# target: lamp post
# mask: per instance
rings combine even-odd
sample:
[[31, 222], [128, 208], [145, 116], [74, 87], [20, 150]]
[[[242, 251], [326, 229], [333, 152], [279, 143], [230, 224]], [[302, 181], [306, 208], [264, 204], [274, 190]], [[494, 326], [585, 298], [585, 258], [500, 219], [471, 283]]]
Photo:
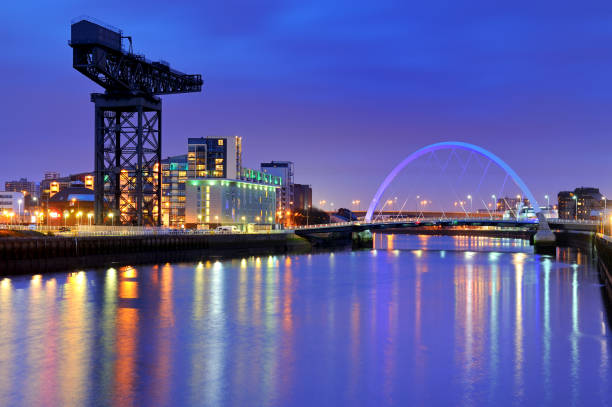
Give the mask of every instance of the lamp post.
[[577, 208], [577, 196], [575, 195], [574, 194], [572, 198], [574, 199], [575, 203], [575, 220], [577, 220], [578, 213]]
[[607, 208], [607, 199], [604, 195], [600, 198], [604, 201], [604, 211], [602, 217], [601, 216], [602, 222], [602, 234], [605, 234], [605, 223]]
[[21, 218], [21, 205], [23, 202], [22, 198], [21, 200], [20, 198], [18, 201], [18, 222], [20, 222]]
[[547, 200], [547, 210], [550, 211], [550, 206], [549, 195], [545, 195], [545, 199]]
[[80, 210], [76, 215], [78, 225], [80, 226], [80, 218], [81, 218], [83, 214]]
[[493, 194], [491, 196], [493, 203], [493, 208], [494, 212], [497, 212], [496, 195], [494, 194]]
[[114, 228], [114, 214], [113, 212], [109, 212], [108, 217], [111, 218], [112, 225]]
[[91, 227], [92, 218], [94, 214], [90, 212], [87, 215], [89, 226]]
[[69, 216], [70, 212], [69, 211], [65, 211], [63, 212], [64, 218], [65, 228], [67, 225], [67, 219]]
[[467, 199], [471, 200], [470, 201], [470, 213], [474, 212], [473, 211], [473, 202], [472, 197], [471, 195], [467, 195]]

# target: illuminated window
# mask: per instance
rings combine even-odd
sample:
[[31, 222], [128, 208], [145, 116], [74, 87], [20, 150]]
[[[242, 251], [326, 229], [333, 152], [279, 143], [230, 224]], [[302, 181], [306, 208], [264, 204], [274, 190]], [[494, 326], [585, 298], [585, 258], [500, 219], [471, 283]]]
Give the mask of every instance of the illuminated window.
[[223, 139], [219, 139], [218, 141], [218, 145], [220, 146], [224, 145], [224, 143]]

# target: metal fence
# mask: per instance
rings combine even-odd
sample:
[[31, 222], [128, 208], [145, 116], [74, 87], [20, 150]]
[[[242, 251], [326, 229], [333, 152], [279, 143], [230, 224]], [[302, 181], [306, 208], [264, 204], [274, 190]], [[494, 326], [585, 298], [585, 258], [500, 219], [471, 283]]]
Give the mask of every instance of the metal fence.
[[250, 232], [226, 230], [212, 230], [176, 229], [161, 227], [116, 226], [89, 226], [85, 225], [65, 227], [61, 226], [40, 226], [10, 225], [0, 225], [0, 230], [30, 231], [34, 231], [42, 233], [50, 233], [61, 236], [147, 236], [170, 235], [178, 235], [182, 236], [189, 235], [220, 235], [243, 234], [275, 234], [290, 233], [290, 230], [257, 230]]

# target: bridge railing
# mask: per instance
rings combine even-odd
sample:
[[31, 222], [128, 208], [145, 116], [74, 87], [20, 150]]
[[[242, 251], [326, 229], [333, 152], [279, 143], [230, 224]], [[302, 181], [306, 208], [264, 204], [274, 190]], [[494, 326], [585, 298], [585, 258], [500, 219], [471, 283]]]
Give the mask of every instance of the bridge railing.
[[[457, 222], [458, 224], [481, 223], [486, 223], [490, 222], [498, 224], [502, 223], [510, 225], [515, 224], [523, 225], [528, 224], [538, 224], [539, 222], [537, 218], [529, 219], [495, 219], [476, 217], [448, 218], [449, 217], [407, 217], [405, 218], [381, 219], [372, 220], [371, 222], [361, 221], [344, 222], [297, 226], [290, 228], [294, 230], [319, 229], [358, 225], [362, 226], [373, 225], [379, 225], [383, 224], [388, 225], [408, 223], [419, 223], [417, 224], [428, 223]], [[557, 224], [595, 226], [600, 222], [596, 220], [578, 220], [568, 219], [548, 218], [548, 223]]]

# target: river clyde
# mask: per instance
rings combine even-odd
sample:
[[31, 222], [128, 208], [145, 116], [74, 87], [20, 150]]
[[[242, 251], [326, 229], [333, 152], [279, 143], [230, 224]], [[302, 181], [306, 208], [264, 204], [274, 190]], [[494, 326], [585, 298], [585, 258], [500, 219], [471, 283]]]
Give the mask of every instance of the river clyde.
[[611, 405], [612, 399], [610, 358], [612, 346], [606, 303], [593, 259], [576, 249], [559, 249], [556, 257], [536, 256], [526, 241], [492, 238], [391, 235], [376, 234], [374, 250], [251, 257], [193, 263], [174, 263], [132, 267], [126, 263], [103, 269], [71, 270], [64, 273], [0, 278], [0, 406], [39, 405], [206, 405], [266, 406], [355, 405]]

